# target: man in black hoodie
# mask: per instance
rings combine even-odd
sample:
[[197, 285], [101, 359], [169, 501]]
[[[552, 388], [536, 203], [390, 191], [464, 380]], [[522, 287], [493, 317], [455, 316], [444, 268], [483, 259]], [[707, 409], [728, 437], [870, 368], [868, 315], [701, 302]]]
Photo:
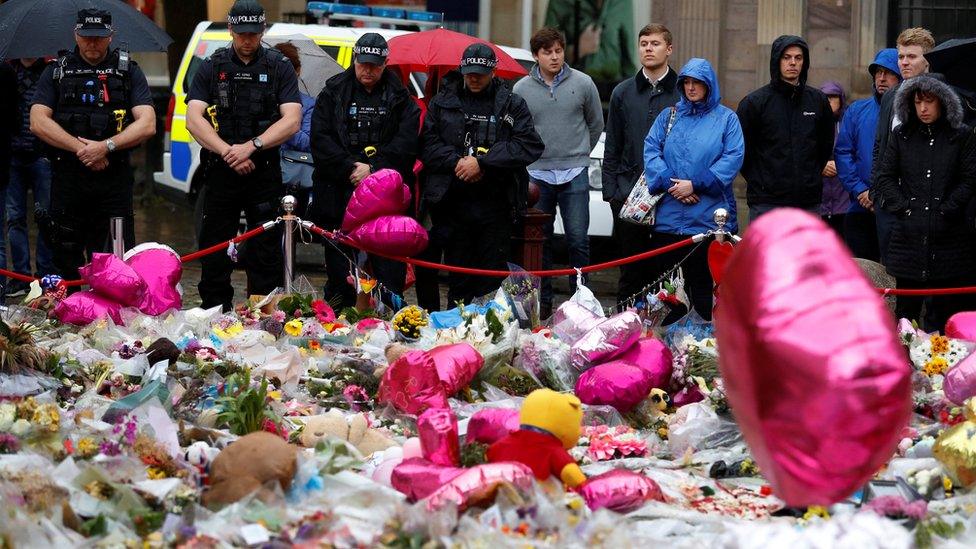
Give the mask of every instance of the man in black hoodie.
[[[440, 91], [432, 100], [425, 119], [423, 157], [426, 179], [423, 191], [424, 208], [429, 208], [433, 222], [432, 237], [444, 242], [447, 263], [466, 267], [504, 270], [509, 259], [513, 223], [524, 210], [528, 179], [526, 167], [541, 157], [545, 147], [534, 126], [531, 114], [525, 102], [494, 75], [497, 59], [492, 49], [484, 44], [473, 44], [464, 51], [460, 66], [461, 79], [452, 73], [445, 77]], [[461, 299], [467, 303], [498, 288], [501, 279], [451, 273], [448, 298], [451, 305]]]
[[806, 85], [810, 62], [808, 46], [801, 37], [784, 35], [773, 41], [770, 62], [771, 82], [751, 93], [740, 102], [737, 112], [745, 139], [746, 150], [742, 173], [747, 182], [747, 199], [750, 221], [778, 207], [797, 207], [818, 215], [822, 196], [822, 171], [832, 153], [834, 134], [833, 114], [826, 96], [821, 91]]
[[[399, 79], [384, 67], [389, 53], [387, 42], [378, 33], [366, 33], [356, 42], [353, 67], [329, 79], [316, 101], [311, 124], [312, 155], [314, 160], [312, 215], [316, 223], [328, 229], [339, 228], [354, 188], [371, 173], [384, 168], [396, 170], [408, 185], [413, 181], [413, 166], [418, 153], [419, 109]], [[346, 279], [350, 274], [350, 266], [346, 256], [356, 253], [350, 248], [326, 243], [325, 248], [327, 279], [324, 292], [328, 300], [340, 299], [342, 307], [354, 306], [356, 293]], [[370, 260], [373, 277], [394, 293], [402, 294], [405, 282], [406, 265], [371, 255]]]

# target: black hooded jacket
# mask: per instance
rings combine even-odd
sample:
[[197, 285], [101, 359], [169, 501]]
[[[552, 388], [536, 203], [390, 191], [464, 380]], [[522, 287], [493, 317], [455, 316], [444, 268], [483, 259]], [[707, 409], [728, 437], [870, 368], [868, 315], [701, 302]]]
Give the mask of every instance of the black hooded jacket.
[[[347, 111], [357, 83], [354, 68], [350, 68], [330, 78], [316, 100], [311, 123], [311, 146], [315, 169], [313, 175], [313, 219], [331, 227], [340, 224], [353, 190], [349, 177], [353, 170], [355, 162], [364, 162], [361, 152], [351, 149], [347, 124]], [[418, 140], [420, 110], [405, 87], [390, 70], [383, 72], [380, 82], [382, 101], [390, 110], [389, 124], [384, 128], [377, 154], [369, 160], [374, 172], [388, 167], [399, 172], [407, 184], [412, 186], [414, 163], [419, 153]]]
[[[971, 129], [963, 123], [963, 108], [957, 95], [944, 83], [930, 76], [923, 75], [904, 81], [894, 97], [894, 111], [902, 123], [892, 131], [876, 174], [875, 187], [884, 209], [897, 215], [897, 221], [892, 230], [885, 267], [893, 276], [923, 281], [953, 278], [972, 274], [976, 260], [972, 244], [974, 236], [972, 227], [965, 223], [964, 210], [976, 187], [976, 137]], [[917, 116], [914, 105], [916, 90], [935, 95], [941, 104], [943, 114], [933, 124], [923, 124]]]
[[[834, 118], [827, 98], [821, 91], [806, 84], [810, 64], [809, 49], [801, 37], [784, 35], [773, 42], [770, 59], [770, 83], [752, 92], [740, 102], [737, 111], [745, 140], [745, 158], [741, 172], [747, 182], [747, 201], [750, 205], [765, 204], [780, 206], [809, 207], [819, 204], [822, 198], [822, 171], [832, 154], [834, 139]], [[779, 65], [784, 51], [791, 46], [799, 46], [805, 55], [798, 86], [794, 86], [782, 80]]]
[[[496, 139], [485, 155], [479, 157], [478, 161], [484, 173], [483, 180], [474, 185], [495, 186], [492, 192], [503, 193], [516, 216], [524, 207], [527, 184], [526, 167], [541, 157], [545, 147], [534, 126], [531, 114], [524, 100], [496, 77], [488, 93], [494, 93], [493, 113], [498, 121]], [[424, 124], [422, 158], [424, 165], [425, 182], [423, 190], [423, 202], [428, 206], [439, 204], [453, 186], [471, 186], [454, 177], [456, 164], [464, 154], [465, 116], [462, 106], [462, 81], [458, 74], [453, 73], [446, 76], [437, 95], [431, 100]]]

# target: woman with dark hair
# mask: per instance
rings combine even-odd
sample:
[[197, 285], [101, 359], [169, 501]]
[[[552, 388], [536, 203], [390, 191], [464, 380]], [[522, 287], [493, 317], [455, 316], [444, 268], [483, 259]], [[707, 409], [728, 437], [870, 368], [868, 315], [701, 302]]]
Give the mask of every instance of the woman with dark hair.
[[[881, 162], [876, 181], [881, 208], [897, 216], [889, 244], [886, 265], [888, 273], [896, 277], [898, 288], [939, 288], [970, 285], [975, 281], [976, 254], [972, 245], [974, 230], [965, 221], [964, 210], [976, 187], [976, 140], [970, 128], [963, 124], [963, 112], [960, 100], [950, 87], [935, 77], [921, 75], [905, 81], [898, 90], [894, 104], [895, 113], [902, 123], [894, 129]], [[971, 300], [965, 296], [933, 296], [924, 323], [924, 330], [941, 330], [951, 314], [969, 308]], [[896, 316], [912, 319], [919, 318], [923, 297], [898, 296], [896, 307]]]
[[[311, 192], [313, 167], [312, 162], [310, 140], [312, 114], [314, 109], [315, 99], [300, 89], [300, 93], [302, 105], [302, 119], [299, 131], [280, 147], [283, 183], [286, 187], [286, 193], [296, 197], [296, 215], [304, 217], [309, 201]], [[299, 50], [295, 45], [289, 42], [282, 42], [273, 47], [278, 50], [290, 61], [300, 79], [301, 76], [301, 63]]]

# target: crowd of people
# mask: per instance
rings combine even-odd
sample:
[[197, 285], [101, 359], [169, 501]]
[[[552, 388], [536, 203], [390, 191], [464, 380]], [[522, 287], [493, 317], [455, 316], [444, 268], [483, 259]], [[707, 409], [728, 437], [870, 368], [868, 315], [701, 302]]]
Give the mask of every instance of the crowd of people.
[[[771, 46], [769, 83], [744, 97], [734, 112], [723, 104], [717, 73], [707, 59], [693, 58], [677, 71], [669, 65], [675, 39], [663, 24], [642, 27], [634, 45], [641, 68], [614, 88], [605, 117], [594, 80], [567, 64], [565, 32], [548, 26], [537, 31], [529, 42], [536, 65], [515, 85], [497, 78], [495, 50], [481, 42], [469, 46], [432, 96], [418, 100], [386, 65], [390, 47], [380, 34], [364, 33], [354, 46], [352, 66], [329, 80], [317, 99], [299, 92], [300, 56], [294, 45], [262, 46], [266, 13], [256, 0], [236, 0], [228, 16], [231, 43], [204, 60], [187, 95], [187, 129], [203, 149], [200, 162], [205, 190], [199, 242], [201, 248], [234, 237], [242, 210], [251, 226], [275, 218], [284, 190], [299, 195], [299, 210], [326, 230], [339, 228], [354, 188], [379, 169], [395, 169], [419, 198], [412, 212], [429, 229], [430, 245], [422, 257], [459, 266], [505, 270], [511, 258], [511, 239], [525, 208], [530, 183], [539, 189], [537, 208], [550, 215], [542, 263], [551, 267], [553, 226], [558, 205], [572, 267], [589, 264], [589, 154], [606, 130], [602, 194], [614, 214], [613, 242], [624, 257], [713, 229], [712, 212], [725, 207], [733, 231], [737, 229], [733, 182], [740, 173], [745, 180], [749, 221], [781, 206], [798, 208], [823, 217], [858, 257], [881, 262], [902, 288], [961, 286], [976, 283], [975, 238], [976, 136], [966, 123], [973, 113], [938, 75], [929, 74], [925, 54], [936, 45], [929, 30], [905, 29], [894, 48], [880, 50], [868, 70], [874, 94], [848, 104], [845, 89], [835, 81], [809, 86], [810, 49], [800, 36], [780, 36]], [[112, 48], [111, 13], [91, 9], [79, 11], [75, 50], [52, 61], [21, 59], [4, 63], [0, 76], [2, 119], [11, 138], [0, 140], [0, 158], [12, 168], [3, 175], [7, 235], [14, 271], [71, 275], [92, 252], [107, 250], [109, 217], [123, 216], [131, 238], [132, 180], [126, 150], [153, 136], [153, 112], [144, 75], [122, 50]], [[406, 265], [332, 244], [326, 245], [326, 298], [343, 307], [356, 303], [350, 258], [395, 295], [404, 292]], [[248, 293], [265, 293], [282, 283], [280, 228], [247, 243]], [[232, 306], [231, 258], [218, 253], [204, 259], [199, 289], [204, 306]], [[684, 286], [692, 308], [710, 320], [713, 290], [704, 247], [683, 261]], [[622, 266], [617, 297], [623, 301], [669, 270], [684, 255], [681, 251]], [[925, 307], [924, 326], [938, 329], [952, 312], [969, 307], [967, 298], [898, 298], [898, 315], [917, 319]], [[660, 197], [653, 227], [624, 223], [616, 217], [639, 181]], [[497, 288], [498, 279], [451, 273], [448, 302], [468, 302]], [[32, 189], [45, 237], [37, 246], [33, 271], [25, 231], [27, 189]], [[417, 298], [426, 309], [442, 308], [436, 273], [417, 269]], [[547, 278], [542, 293], [543, 317], [552, 309], [552, 287]], [[24, 290], [10, 283], [7, 294]]]

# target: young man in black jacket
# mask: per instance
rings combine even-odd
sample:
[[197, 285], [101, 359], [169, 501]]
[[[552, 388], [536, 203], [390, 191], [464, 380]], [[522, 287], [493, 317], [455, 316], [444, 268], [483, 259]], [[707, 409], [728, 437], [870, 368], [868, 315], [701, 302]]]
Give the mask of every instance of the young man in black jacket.
[[[526, 103], [493, 74], [497, 61], [492, 48], [482, 44], [474, 44], [464, 51], [460, 67], [461, 79], [450, 73], [442, 83], [441, 91], [432, 99], [425, 119], [423, 156], [426, 178], [423, 194], [424, 207], [429, 208], [434, 226], [432, 236], [444, 242], [447, 263], [466, 267], [504, 270], [509, 259], [513, 223], [525, 207], [526, 166], [541, 157], [545, 147], [536, 131]], [[467, 303], [498, 288], [501, 279], [455, 274], [451, 273], [449, 285], [449, 304], [461, 300]]]
[[[653, 122], [661, 111], [674, 105], [681, 96], [676, 88], [677, 73], [669, 67], [668, 60], [673, 50], [671, 32], [662, 24], [649, 24], [640, 30], [638, 38], [638, 52], [642, 68], [635, 76], [618, 84], [612, 92], [609, 106], [602, 171], [602, 190], [604, 201], [609, 202], [613, 215], [613, 238], [621, 256], [628, 256], [649, 250], [649, 228], [618, 220], [617, 215], [643, 170], [643, 156], [644, 140]], [[653, 265], [650, 259], [621, 266], [618, 287], [618, 301], [624, 301], [651, 281], [647, 278]]]
[[819, 216], [823, 185], [822, 171], [832, 154], [834, 135], [834, 119], [827, 97], [820, 91], [806, 84], [810, 63], [808, 46], [801, 37], [784, 35], [773, 41], [770, 60], [770, 83], [752, 92], [740, 102], [737, 112], [745, 139], [746, 150], [742, 173], [747, 182], [747, 199], [750, 221], [778, 207], [794, 207], [804, 209]]
[[[329, 79], [317, 99], [311, 123], [312, 154], [314, 161], [312, 215], [316, 223], [328, 229], [335, 229], [340, 226], [354, 188], [372, 172], [386, 168], [397, 170], [409, 186], [414, 181], [412, 169], [418, 153], [419, 109], [400, 80], [384, 67], [389, 53], [387, 42], [378, 33], [367, 33], [360, 37], [354, 48], [354, 62], [352, 67]], [[354, 306], [356, 293], [347, 280], [351, 266], [345, 256], [352, 256], [356, 252], [348, 247], [325, 243], [327, 280], [324, 292], [327, 299], [340, 298], [342, 307]], [[403, 294], [407, 266], [395, 261], [369, 256], [373, 277], [394, 293]]]

